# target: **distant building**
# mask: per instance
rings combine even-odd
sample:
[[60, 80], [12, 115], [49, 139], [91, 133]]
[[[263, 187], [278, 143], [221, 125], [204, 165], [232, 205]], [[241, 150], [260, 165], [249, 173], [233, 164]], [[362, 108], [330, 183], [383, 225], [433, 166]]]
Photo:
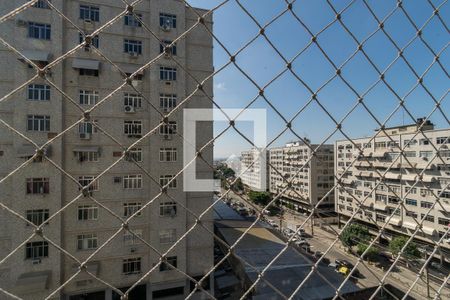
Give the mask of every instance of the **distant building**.
[[[356, 212], [355, 219], [368, 224], [382, 226], [385, 222], [389, 222], [386, 228], [390, 234], [401, 233], [408, 235], [414, 232], [418, 222], [424, 221], [421, 231], [416, 235], [419, 240], [431, 242], [437, 242], [446, 232], [450, 224], [450, 189], [448, 185], [450, 181], [450, 129], [434, 130], [433, 124], [429, 121], [418, 131], [422, 118], [415, 124], [384, 129], [388, 135], [381, 131], [374, 139], [368, 138], [352, 139], [362, 149], [362, 153], [349, 140], [337, 141], [335, 147], [336, 176], [342, 177], [341, 188], [336, 189], [336, 209], [342, 222], [346, 222], [351, 215]], [[443, 247], [450, 248], [450, 241], [447, 237]], [[440, 194], [440, 204], [436, 202], [436, 196]], [[404, 149], [404, 156], [400, 155], [400, 148]], [[424, 171], [422, 178], [418, 179], [418, 174]], [[428, 216], [424, 216], [431, 207], [433, 207]], [[403, 199], [403, 205], [396, 208]], [[360, 201], [364, 201], [359, 211]], [[388, 172], [381, 178], [388, 168]], [[419, 182], [413, 187], [417, 179]], [[392, 219], [388, 220], [393, 213]], [[434, 157], [437, 151], [438, 156]]]
[[[289, 143], [282, 147], [270, 149], [269, 154], [270, 171], [269, 178], [269, 188], [271, 193], [275, 195], [282, 193], [281, 201], [292, 206], [296, 210], [310, 212], [315, 205], [326, 195], [325, 199], [318, 206], [318, 212], [334, 211], [334, 189], [333, 191], [334, 180], [333, 145], [326, 145], [306, 144], [302, 142]], [[285, 190], [288, 181], [291, 183], [291, 187]], [[315, 150], [315, 155], [312, 155], [312, 150]]]
[[241, 178], [242, 182], [248, 189], [256, 191], [268, 191], [268, 186], [267, 157], [268, 153], [266, 150], [256, 149], [258, 148], [253, 148], [247, 151], [243, 151], [241, 154], [241, 163], [240, 170], [242, 173]]

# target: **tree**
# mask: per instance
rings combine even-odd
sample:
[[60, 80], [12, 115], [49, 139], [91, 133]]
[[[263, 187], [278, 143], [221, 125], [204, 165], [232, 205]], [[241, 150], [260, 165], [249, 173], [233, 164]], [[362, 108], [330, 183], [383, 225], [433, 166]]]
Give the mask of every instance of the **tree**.
[[232, 185], [232, 190], [235, 191], [242, 191], [244, 190], [244, 186], [242, 182], [241, 178], [237, 178], [236, 182]]
[[[371, 261], [375, 261], [377, 258], [379, 254], [379, 249], [373, 246], [371, 246], [367, 252], [366, 252], [364, 257], [368, 259], [367, 260]], [[365, 252], [368, 247], [368, 244], [366, 243], [359, 243], [357, 246], [357, 252], [360, 256]]]
[[[392, 239], [389, 244], [389, 248], [393, 255], [398, 255], [407, 242], [408, 242], [409, 238], [405, 236], [399, 236]], [[420, 258], [420, 252], [417, 246], [417, 244], [412, 241], [408, 243], [403, 252], [403, 255], [410, 258]]]
[[248, 196], [250, 200], [256, 204], [265, 206], [266, 205], [270, 202], [271, 198], [270, 194], [267, 192], [261, 192], [253, 191], [249, 191]]
[[346, 247], [350, 247], [366, 242], [370, 239], [370, 234], [367, 228], [361, 225], [357, 224], [351, 224], [345, 228], [342, 232], [340, 236], [340, 239], [342, 242]]

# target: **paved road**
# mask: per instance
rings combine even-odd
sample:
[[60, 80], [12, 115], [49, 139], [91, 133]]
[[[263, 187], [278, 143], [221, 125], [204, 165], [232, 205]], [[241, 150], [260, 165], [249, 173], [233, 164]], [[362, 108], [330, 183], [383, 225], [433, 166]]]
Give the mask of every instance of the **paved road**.
[[[363, 276], [359, 278], [357, 284], [362, 288], [367, 287], [378, 286], [385, 273], [384, 271], [365, 262], [359, 264], [357, 268]], [[314, 226], [314, 236], [308, 239], [312, 251], [318, 251], [325, 252], [330, 246], [336, 238], [336, 235], [324, 230], [317, 226]], [[416, 278], [416, 273], [402, 267], [399, 267], [396, 272], [391, 272], [385, 282], [389, 283], [402, 290], [406, 291], [412, 284]], [[345, 252], [343, 245], [338, 241], [327, 253], [326, 257], [332, 261], [336, 259], [345, 259], [356, 265], [357, 257]], [[281, 223], [283, 227], [294, 227], [303, 223], [306, 217], [299, 214], [294, 214], [287, 211], [284, 215]], [[427, 299], [427, 291], [425, 279], [421, 278], [410, 293], [411, 296], [417, 299]], [[441, 290], [441, 299], [450, 299], [450, 289], [447, 287]], [[434, 299], [435, 292], [438, 288], [437, 284], [430, 282], [430, 299]], [[229, 198], [234, 201], [244, 202], [241, 197], [229, 192]], [[310, 221], [303, 226], [307, 234], [311, 234], [311, 230]], [[280, 225], [280, 217], [267, 217]], [[248, 207], [252, 207], [248, 203], [244, 203]], [[337, 226], [334, 230], [338, 231]]]

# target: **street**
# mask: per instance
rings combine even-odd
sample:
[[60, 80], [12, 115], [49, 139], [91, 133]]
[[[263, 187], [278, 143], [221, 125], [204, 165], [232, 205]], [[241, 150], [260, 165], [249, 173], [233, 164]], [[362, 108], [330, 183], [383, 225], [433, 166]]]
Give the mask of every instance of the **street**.
[[[310, 219], [303, 227], [308, 236], [307, 240], [310, 245], [312, 254], [317, 251], [324, 253], [336, 239], [336, 235], [315, 225], [312, 234]], [[361, 275], [357, 280], [357, 285], [363, 288], [378, 286], [386, 272], [372, 264], [370, 266], [366, 260], [356, 266]], [[397, 263], [395, 268], [390, 273], [384, 281], [406, 292], [417, 278], [416, 273], [401, 266]], [[286, 210], [285, 211], [280, 223], [280, 216], [264, 216], [268, 221], [271, 220], [276, 224], [281, 225], [279, 229], [281, 231], [285, 228], [294, 228], [298, 225], [300, 225], [306, 220], [306, 216]], [[339, 240], [333, 246], [326, 254], [326, 258], [333, 262], [337, 259], [344, 259], [356, 265], [357, 257], [351, 254], [346, 252], [344, 247]], [[422, 275], [409, 294], [416, 299], [427, 299], [427, 289], [425, 275]], [[237, 195], [232, 192], [228, 192], [229, 198], [232, 202], [240, 202], [250, 209], [255, 209], [255, 204], [249, 202], [249, 200], [244, 196]], [[439, 288], [438, 284], [430, 281], [430, 299], [434, 298], [436, 292]], [[441, 299], [450, 299], [450, 292], [448, 285], [441, 290]], [[337, 225], [333, 225], [333, 229], [339, 232]], [[245, 201], [240, 197], [245, 197]]]

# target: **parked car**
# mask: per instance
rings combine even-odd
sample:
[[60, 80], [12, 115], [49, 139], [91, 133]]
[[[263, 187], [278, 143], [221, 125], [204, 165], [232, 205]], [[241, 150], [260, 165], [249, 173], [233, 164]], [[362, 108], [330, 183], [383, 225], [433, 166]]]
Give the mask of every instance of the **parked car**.
[[[335, 262], [338, 267], [345, 267], [351, 271], [354, 267], [354, 265], [348, 261], [343, 259], [336, 259]], [[360, 274], [359, 270], [357, 269], [355, 269], [352, 274], [355, 276], [359, 276]]]

